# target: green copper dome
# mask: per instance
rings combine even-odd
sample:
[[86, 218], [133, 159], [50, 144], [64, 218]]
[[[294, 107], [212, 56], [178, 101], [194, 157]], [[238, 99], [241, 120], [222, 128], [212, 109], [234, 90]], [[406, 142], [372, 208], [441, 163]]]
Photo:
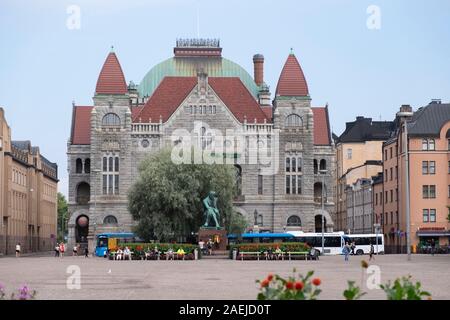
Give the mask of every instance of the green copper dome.
[[257, 98], [258, 91], [258, 87], [247, 71], [237, 64], [227, 59], [220, 57], [172, 57], [154, 66], [144, 77], [140, 83], [138, 89], [140, 97], [151, 96], [164, 77], [169, 76], [197, 76], [197, 72], [201, 70], [211, 77], [239, 77], [243, 83], [254, 97]]

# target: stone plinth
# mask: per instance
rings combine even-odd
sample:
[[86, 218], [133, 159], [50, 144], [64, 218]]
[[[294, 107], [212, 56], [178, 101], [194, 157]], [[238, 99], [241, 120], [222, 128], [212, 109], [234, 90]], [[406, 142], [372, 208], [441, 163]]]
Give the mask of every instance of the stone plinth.
[[227, 238], [227, 234], [225, 229], [207, 228], [203, 227], [199, 229], [198, 234], [198, 241], [202, 241], [206, 244], [204, 245], [206, 246], [209, 239], [210, 239], [214, 242], [215, 238], [219, 238], [219, 243], [215, 243], [214, 247], [213, 245], [213, 250], [226, 250], [227, 245], [228, 243]]

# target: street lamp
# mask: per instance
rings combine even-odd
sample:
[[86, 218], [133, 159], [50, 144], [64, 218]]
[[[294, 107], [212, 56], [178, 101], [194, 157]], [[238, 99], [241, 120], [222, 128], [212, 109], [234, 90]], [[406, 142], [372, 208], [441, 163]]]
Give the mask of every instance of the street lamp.
[[324, 229], [325, 225], [324, 220], [324, 191], [325, 187], [324, 183], [325, 175], [327, 172], [327, 170], [323, 169], [319, 170], [320, 175], [321, 173], [322, 179], [322, 198], [321, 200], [322, 210], [321, 214], [322, 218], [321, 224], [322, 222], [322, 254], [324, 254]]
[[411, 259], [411, 249], [410, 226], [410, 197], [409, 174], [409, 159], [408, 142], [407, 119], [413, 116], [413, 113], [402, 106], [401, 110], [395, 116], [402, 118], [402, 122], [404, 129], [404, 139], [403, 143], [405, 144], [405, 166], [406, 176], [405, 180], [406, 188], [406, 230], [407, 252], [407, 260], [410, 261]]

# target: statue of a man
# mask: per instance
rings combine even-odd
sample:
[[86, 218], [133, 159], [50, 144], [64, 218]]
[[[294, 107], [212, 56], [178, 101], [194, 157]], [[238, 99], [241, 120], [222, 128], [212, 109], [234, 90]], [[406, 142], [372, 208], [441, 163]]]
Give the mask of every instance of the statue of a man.
[[[217, 201], [218, 197], [214, 191], [210, 191], [208, 195], [204, 200], [203, 198], [203, 203], [205, 207], [205, 213], [204, 211], [205, 218], [205, 222], [203, 226], [206, 227], [213, 227], [220, 228], [219, 219], [219, 211], [217, 207]], [[211, 219], [213, 220], [214, 224], [215, 225], [210, 225]]]

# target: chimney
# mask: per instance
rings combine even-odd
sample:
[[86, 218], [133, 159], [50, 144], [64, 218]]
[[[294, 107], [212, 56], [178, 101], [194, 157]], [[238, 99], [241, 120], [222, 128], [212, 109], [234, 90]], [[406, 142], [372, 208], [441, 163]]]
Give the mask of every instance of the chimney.
[[401, 118], [409, 118], [413, 116], [413, 114], [412, 107], [409, 105], [402, 105], [400, 108], [399, 112], [397, 112], [396, 117]]
[[260, 86], [263, 84], [264, 80], [263, 80], [264, 56], [261, 54], [256, 54], [253, 56], [254, 70], [254, 80], [257, 85]]

